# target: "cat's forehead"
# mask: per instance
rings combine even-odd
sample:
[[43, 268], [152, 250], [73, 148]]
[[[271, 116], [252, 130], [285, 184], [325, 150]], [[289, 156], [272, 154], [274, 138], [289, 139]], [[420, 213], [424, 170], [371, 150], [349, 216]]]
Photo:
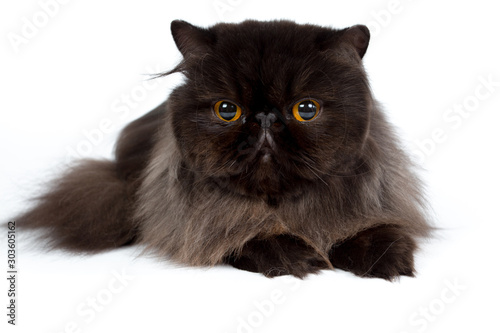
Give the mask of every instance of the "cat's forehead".
[[205, 60], [205, 70], [213, 74], [205, 79], [214, 79], [214, 90], [225, 90], [243, 95], [249, 99], [257, 97], [264, 97], [275, 101], [292, 98], [310, 91], [322, 90], [331, 91], [331, 87], [325, 87], [324, 82], [331, 83], [328, 72], [332, 69], [332, 64], [318, 47], [318, 39], [323, 34], [332, 30], [314, 26], [297, 25], [291, 22], [255, 22], [249, 21], [241, 24], [216, 26], [217, 41], [211, 54]]
[[259, 22], [257, 21], [246, 21], [239, 24], [220, 24], [213, 27], [214, 32], [217, 37], [216, 48], [218, 50], [229, 49], [236, 54], [244, 52], [255, 52], [259, 54], [261, 58], [274, 57], [278, 54], [290, 56], [302, 56], [306, 55], [308, 51], [314, 50], [318, 51], [317, 45], [319, 40], [327, 34], [335, 33], [335, 30], [311, 25], [299, 25], [295, 23], [286, 21]]

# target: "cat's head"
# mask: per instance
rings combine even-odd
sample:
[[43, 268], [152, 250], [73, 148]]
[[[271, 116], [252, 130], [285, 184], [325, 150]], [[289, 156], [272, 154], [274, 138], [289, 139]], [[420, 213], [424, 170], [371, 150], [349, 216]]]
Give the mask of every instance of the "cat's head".
[[174, 91], [170, 99], [173, 129], [185, 166], [204, 178], [215, 180], [229, 190], [252, 196], [275, 196], [300, 193], [307, 185], [325, 183], [334, 174], [345, 172], [355, 164], [367, 135], [372, 99], [361, 61], [369, 42], [369, 31], [365, 26], [359, 26], [338, 30], [310, 25], [301, 25], [286, 21], [261, 22], [248, 21], [238, 24], [218, 24], [207, 29], [199, 28], [182, 21], [173, 21], [172, 26], [173, 37], [184, 59], [176, 69], [186, 76], [186, 82]]

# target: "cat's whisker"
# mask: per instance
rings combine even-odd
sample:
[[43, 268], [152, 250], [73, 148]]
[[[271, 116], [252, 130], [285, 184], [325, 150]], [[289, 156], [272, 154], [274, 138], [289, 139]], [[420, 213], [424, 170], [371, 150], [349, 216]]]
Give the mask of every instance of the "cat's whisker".
[[[301, 160], [300, 162], [304, 164], [314, 175], [326, 185], [329, 186], [329, 184], [316, 172], [320, 172], [320, 171], [314, 168], [311, 163], [306, 160], [306, 158], [310, 158], [306, 155], [304, 155]], [[293, 162], [296, 168], [298, 168], [296, 161], [292, 159], [291, 161]]]

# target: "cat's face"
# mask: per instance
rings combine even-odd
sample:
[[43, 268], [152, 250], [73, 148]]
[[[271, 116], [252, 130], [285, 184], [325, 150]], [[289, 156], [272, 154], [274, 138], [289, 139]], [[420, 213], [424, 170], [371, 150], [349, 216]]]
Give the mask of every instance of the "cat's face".
[[247, 22], [235, 25], [217, 25], [209, 30], [204, 30], [179, 22], [172, 25], [174, 37], [185, 59], [181, 67], [187, 82], [172, 94], [173, 129], [186, 167], [193, 170], [201, 177], [214, 179], [228, 189], [247, 195], [272, 196], [298, 193], [311, 184], [325, 183], [325, 178], [350, 168], [363, 144], [369, 122], [370, 93], [360, 62], [368, 43], [367, 31], [359, 27], [341, 31], [309, 26], [303, 26], [288, 22]]

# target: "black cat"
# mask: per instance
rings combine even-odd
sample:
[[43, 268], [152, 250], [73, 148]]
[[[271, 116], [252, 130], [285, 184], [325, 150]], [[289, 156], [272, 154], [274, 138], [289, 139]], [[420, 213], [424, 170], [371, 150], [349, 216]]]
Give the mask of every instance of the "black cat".
[[431, 228], [426, 220], [421, 189], [408, 158], [400, 148], [393, 132], [372, 96], [362, 63], [369, 41], [369, 30], [361, 25], [341, 30], [283, 21], [264, 22], [248, 21], [238, 24], [218, 24], [205, 30], [181, 21], [174, 21], [171, 26], [174, 39], [184, 59], [174, 70], [160, 75], [182, 72], [186, 81], [174, 90], [166, 102], [126, 127], [118, 140], [115, 160], [84, 160], [57, 179], [36, 206], [18, 219], [19, 226], [45, 229], [44, 237], [53, 246], [80, 252], [94, 252], [138, 242], [157, 255], [188, 265], [215, 265], [225, 263], [270, 276], [289, 274], [301, 277], [322, 269], [341, 268], [362, 276], [390, 278], [414, 274], [413, 256], [419, 238], [429, 236]]

